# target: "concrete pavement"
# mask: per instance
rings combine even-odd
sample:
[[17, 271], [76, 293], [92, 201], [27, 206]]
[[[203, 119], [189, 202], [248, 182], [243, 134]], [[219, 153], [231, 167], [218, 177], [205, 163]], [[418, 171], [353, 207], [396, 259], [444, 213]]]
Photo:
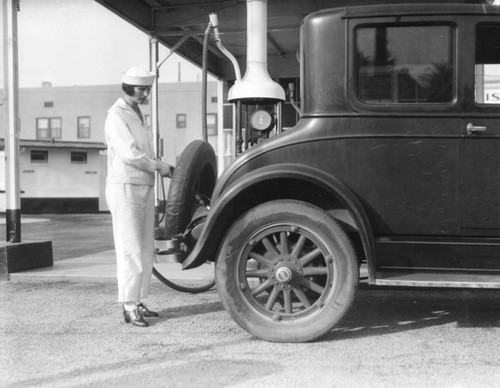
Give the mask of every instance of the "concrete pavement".
[[[109, 250], [100, 253], [54, 262], [53, 266], [40, 268], [24, 271], [9, 274], [9, 280], [14, 282], [61, 281], [90, 282], [116, 282], [116, 259], [114, 250]], [[155, 265], [162, 275], [168, 274], [168, 279], [174, 281], [200, 281], [204, 282], [208, 279], [213, 278], [213, 265], [204, 266], [183, 272], [180, 264], [174, 263], [161, 263]], [[161, 261], [161, 255], [157, 258]], [[154, 276], [154, 281], [158, 281]]]
[[[39, 282], [62, 281], [110, 283], [116, 283], [116, 259], [113, 247], [111, 218], [110, 214], [49, 214], [49, 215], [22, 217], [23, 231], [23, 241], [52, 241], [54, 261], [53, 266], [34, 269], [9, 274], [9, 280], [13, 282]], [[182, 284], [205, 283], [214, 277], [214, 265], [207, 265], [183, 272], [179, 263], [159, 263], [169, 257], [158, 255], [155, 267], [161, 274], [169, 280]], [[155, 241], [155, 247], [162, 250], [166, 249], [165, 241]], [[0, 216], [0, 232], [4, 233], [5, 225], [5, 219]], [[157, 281], [155, 276], [153, 281]]]

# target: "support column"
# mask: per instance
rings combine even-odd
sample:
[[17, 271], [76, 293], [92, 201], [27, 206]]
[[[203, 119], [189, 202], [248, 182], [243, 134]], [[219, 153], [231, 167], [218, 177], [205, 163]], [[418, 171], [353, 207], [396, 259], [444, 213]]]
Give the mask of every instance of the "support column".
[[2, 0], [4, 57], [4, 78], [7, 108], [6, 112], [8, 127], [6, 136], [6, 243], [0, 243], [0, 281], [9, 280], [9, 273], [16, 272], [53, 265], [52, 241], [21, 243], [21, 217], [20, 194], [19, 163], [19, 106], [17, 24], [17, 15], [19, 4], [18, 0]]
[[4, 87], [7, 98], [7, 117], [8, 129], [5, 137], [6, 143], [6, 162], [5, 166], [6, 170], [6, 241], [12, 243], [21, 242], [20, 198], [19, 171], [19, 130], [18, 85], [18, 64], [17, 23], [18, 0], [3, 0], [3, 7], [4, 67]]

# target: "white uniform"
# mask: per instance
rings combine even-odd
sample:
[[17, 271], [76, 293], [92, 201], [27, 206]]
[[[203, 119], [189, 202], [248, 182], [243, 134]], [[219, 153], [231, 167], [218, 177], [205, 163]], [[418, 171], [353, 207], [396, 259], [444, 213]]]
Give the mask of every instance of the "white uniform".
[[139, 118], [137, 113], [120, 97], [109, 110], [105, 125], [105, 136], [108, 149], [108, 167], [106, 191], [106, 199], [112, 215], [113, 230], [117, 261], [118, 302], [137, 302], [148, 296], [154, 258], [154, 174], [156, 170], [164, 168], [165, 163], [155, 159], [152, 130]]

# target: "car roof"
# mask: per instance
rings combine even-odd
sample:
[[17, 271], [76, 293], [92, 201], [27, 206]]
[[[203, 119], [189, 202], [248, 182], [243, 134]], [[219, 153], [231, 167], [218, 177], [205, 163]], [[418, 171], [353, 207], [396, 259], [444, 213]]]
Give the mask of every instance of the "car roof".
[[358, 6], [353, 6], [345, 7], [345, 18], [355, 18], [389, 16], [415, 16], [438, 15], [479, 15], [500, 14], [500, 6], [489, 5], [485, 4], [468, 4], [430, 3], [428, 4], [396, 4], [380, 5]]

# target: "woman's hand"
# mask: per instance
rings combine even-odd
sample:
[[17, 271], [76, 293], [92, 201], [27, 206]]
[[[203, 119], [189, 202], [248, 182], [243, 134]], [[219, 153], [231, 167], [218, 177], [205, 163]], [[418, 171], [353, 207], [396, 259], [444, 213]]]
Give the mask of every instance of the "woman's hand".
[[159, 168], [158, 171], [162, 177], [166, 177], [171, 178], [173, 174], [174, 168], [175, 167], [165, 162], [162, 162], [162, 163]]

